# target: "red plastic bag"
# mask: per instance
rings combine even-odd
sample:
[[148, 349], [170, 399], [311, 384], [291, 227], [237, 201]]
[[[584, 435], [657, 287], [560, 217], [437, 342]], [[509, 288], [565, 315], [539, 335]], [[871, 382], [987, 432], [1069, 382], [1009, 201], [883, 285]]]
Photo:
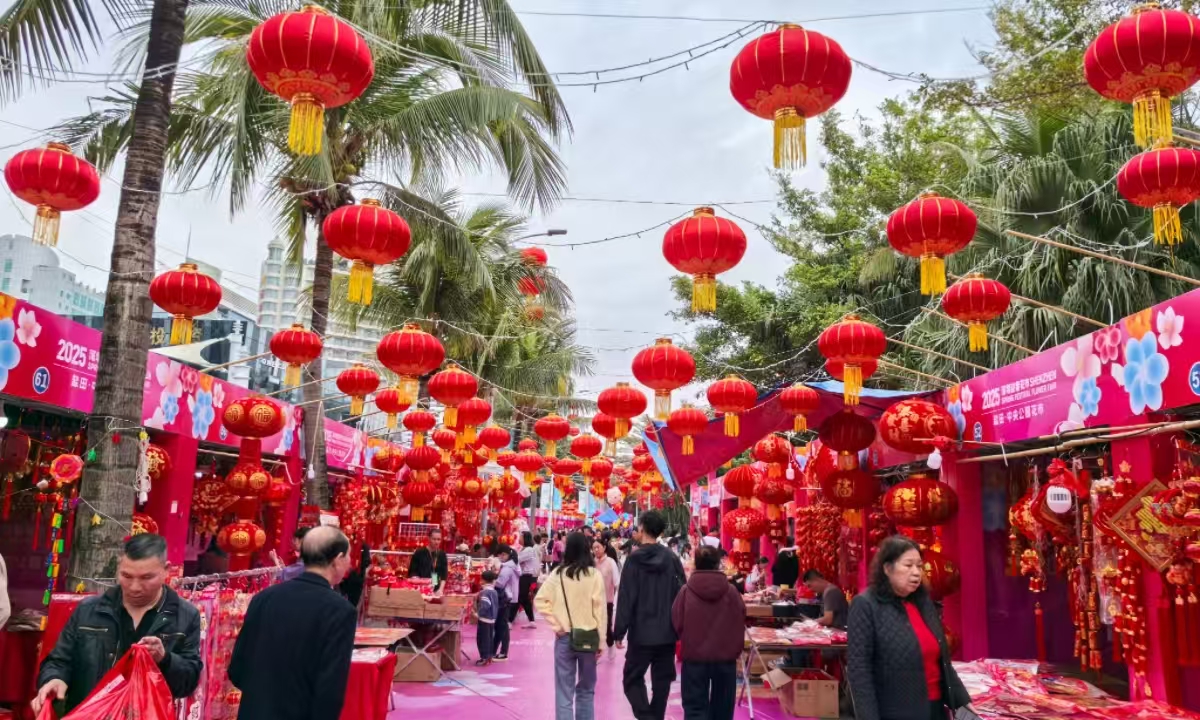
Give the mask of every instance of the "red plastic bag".
[[164, 677], [145, 647], [134, 645], [101, 680], [92, 693], [62, 720], [108, 720], [112, 718], [127, 717], [143, 720], [173, 720], [172, 695]]
[[44, 703], [41, 710], [38, 714], [36, 720], [57, 720], [53, 708], [53, 699], [50, 700]]

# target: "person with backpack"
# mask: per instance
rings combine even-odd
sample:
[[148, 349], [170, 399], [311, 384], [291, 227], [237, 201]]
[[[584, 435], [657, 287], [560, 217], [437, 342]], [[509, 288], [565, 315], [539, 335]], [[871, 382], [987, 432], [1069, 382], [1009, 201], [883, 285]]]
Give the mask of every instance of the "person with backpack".
[[745, 606], [741, 596], [720, 570], [721, 551], [703, 544], [694, 555], [695, 569], [674, 602], [672, 610], [672, 623], [681, 640], [682, 670], [681, 695], [686, 720], [732, 720], [734, 712], [737, 678], [737, 661], [744, 648]]
[[555, 666], [556, 720], [592, 720], [594, 716], [594, 700], [596, 681], [596, 664], [606, 642], [607, 611], [605, 585], [600, 573], [595, 569], [589, 541], [583, 533], [573, 532], [566, 538], [562, 561], [537, 592], [535, 602], [538, 612], [545, 618], [556, 634], [554, 650]]

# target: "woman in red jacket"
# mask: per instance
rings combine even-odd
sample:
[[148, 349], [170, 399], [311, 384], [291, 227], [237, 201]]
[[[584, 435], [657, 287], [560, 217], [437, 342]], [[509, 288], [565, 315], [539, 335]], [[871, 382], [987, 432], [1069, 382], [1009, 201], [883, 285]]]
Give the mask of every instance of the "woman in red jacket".
[[728, 720], [733, 717], [736, 697], [737, 661], [744, 647], [745, 607], [741, 596], [719, 568], [721, 557], [720, 549], [705, 545], [697, 548], [694, 558], [695, 569], [684, 588], [676, 597], [672, 610], [672, 622], [680, 638], [682, 662], [681, 694], [686, 720]]

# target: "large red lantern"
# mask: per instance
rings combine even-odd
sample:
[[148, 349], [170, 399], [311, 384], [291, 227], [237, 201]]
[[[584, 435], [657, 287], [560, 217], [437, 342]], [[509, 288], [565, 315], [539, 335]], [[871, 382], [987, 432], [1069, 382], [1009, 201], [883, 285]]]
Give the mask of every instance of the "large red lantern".
[[148, 477], [153, 485], [165, 480], [171, 472], [172, 464], [169, 453], [159, 445], [149, 443], [145, 452], [145, 465]]
[[1183, 241], [1179, 208], [1189, 205], [1200, 197], [1200, 153], [1192, 149], [1167, 146], [1151, 149], [1134, 156], [1122, 167], [1117, 176], [1117, 189], [1124, 198], [1137, 206], [1152, 210], [1153, 234], [1156, 244], [1174, 245]]
[[149, 294], [155, 305], [172, 315], [170, 345], [187, 344], [192, 341], [193, 318], [210, 313], [218, 307], [222, 298], [221, 287], [216, 280], [198, 271], [197, 264], [183, 263], [177, 269], [166, 272], [154, 278], [149, 287]]
[[420, 522], [424, 520], [425, 507], [434, 501], [438, 491], [437, 487], [427, 479], [414, 478], [405, 484], [401, 489], [401, 494], [405, 503], [410, 506], [410, 517], [413, 522]]
[[443, 423], [450, 428], [458, 425], [457, 412], [457, 406], [474, 397], [478, 390], [478, 383], [474, 375], [465, 371], [455, 363], [451, 363], [448, 367], [432, 376], [427, 385], [430, 396], [436, 400], [444, 406]]
[[1171, 9], [1160, 9], [1157, 3], [1147, 3], [1134, 8], [1132, 16], [1124, 18], [1104, 29], [1088, 48], [1084, 55], [1083, 68], [1086, 81], [1096, 92], [1109, 99], [1133, 105], [1135, 143], [1146, 149], [1161, 141], [1170, 141], [1173, 135], [1170, 100], [1192, 86], [1200, 77], [1200, 22], [1190, 14]]
[[706, 392], [709, 403], [716, 411], [724, 414], [724, 432], [727, 437], [737, 437], [740, 433], [739, 414], [754, 408], [757, 401], [757, 391], [753, 384], [735, 375], [731, 375], [710, 385]]
[[229, 432], [242, 437], [240, 455], [240, 461], [258, 463], [261, 458], [261, 440], [276, 434], [283, 430], [286, 420], [279, 404], [263, 396], [248, 396], [228, 404], [223, 412], [222, 419], [224, 426]]
[[216, 540], [219, 548], [229, 556], [229, 571], [239, 571], [249, 569], [251, 555], [264, 547], [267, 539], [265, 531], [258, 525], [248, 520], [238, 520], [225, 526], [218, 532]]
[[396, 387], [385, 387], [376, 393], [374, 400], [377, 409], [386, 414], [386, 427], [390, 430], [397, 426], [397, 417], [411, 406], [403, 401], [400, 390]]
[[754, 497], [765, 505], [766, 509], [767, 525], [766, 533], [772, 542], [782, 542], [787, 534], [787, 519], [782, 506], [794, 499], [794, 492], [791, 486], [778, 478], [764, 478], [756, 485]]
[[889, 244], [899, 253], [918, 259], [920, 263], [920, 290], [923, 295], [935, 295], [946, 291], [945, 257], [963, 249], [972, 241], [977, 228], [977, 216], [964, 202], [925, 192], [917, 199], [894, 211], [889, 218], [886, 231]]
[[720, 478], [725, 492], [741, 499], [747, 499], [752, 498], [758, 485], [762, 480], [762, 473], [749, 463], [733, 467]]
[[246, 58], [250, 69], [264, 89], [290, 103], [291, 113], [288, 141], [290, 150], [300, 155], [315, 155], [321, 152], [324, 129], [324, 109], [343, 106], [362, 94], [371, 83], [374, 73], [373, 59], [368, 45], [349, 23], [314, 5], [306, 5], [300, 11], [276, 14], [254, 29], [247, 45]]
[[529, 437], [525, 437], [517, 443], [517, 452], [530, 451], [537, 451], [539, 447], [537, 441]]
[[582, 434], [572, 440], [570, 444], [570, 453], [580, 460], [582, 464], [581, 469], [584, 475], [589, 474], [592, 463], [592, 459], [599, 455], [603, 449], [603, 444], [596, 436], [589, 434]]
[[707, 428], [709, 419], [705, 412], [685, 403], [683, 406], [671, 412], [667, 421], [667, 426], [670, 431], [681, 437], [681, 453], [686, 456], [694, 454], [694, 436], [702, 434]]
[[857, 414], [853, 410], [846, 408], [825, 420], [820, 429], [819, 437], [822, 443], [838, 453], [840, 469], [849, 469], [857, 466], [857, 454], [869, 447], [876, 437], [875, 425], [868, 419]]
[[722, 525], [724, 532], [734, 538], [734, 557], [740, 570], [745, 573], [750, 572], [753, 567], [753, 557], [750, 553], [751, 541], [762, 536], [767, 528], [767, 519], [761, 512], [756, 509], [748, 507], [740, 507], [723, 514]]
[[630, 431], [631, 421], [645, 412], [647, 408], [647, 399], [642, 391], [632, 387], [628, 382], [618, 382], [613, 387], [602, 390], [597, 399], [597, 406], [601, 412], [616, 419], [615, 440], [623, 437]]
[[53, 247], [57, 245], [61, 212], [78, 210], [88, 206], [98, 198], [100, 191], [100, 179], [96, 168], [84, 159], [73, 154], [66, 144], [51, 142], [44, 148], [21, 151], [12, 157], [5, 166], [4, 172], [6, 181], [12, 193], [22, 200], [37, 207], [32, 235], [36, 243]]
[[802, 167], [806, 161], [805, 123], [828, 110], [844, 96], [848, 88], [852, 72], [851, 60], [838, 43], [825, 35], [790, 24], [785, 24], [749, 43], [739, 52], [731, 67], [730, 87], [733, 97], [748, 111], [761, 118], [774, 121], [774, 165], [777, 169]]
[[404, 428], [413, 434], [412, 447], [420, 447], [424, 445], [425, 439], [425, 434], [432, 430], [436, 425], [437, 419], [434, 414], [419, 407], [409, 412], [404, 417], [403, 422]]
[[261, 495], [271, 483], [272, 477], [263, 467], [256, 462], [240, 462], [226, 475], [225, 485], [232, 495], [238, 498], [255, 498]]
[[571, 458], [560, 458], [555, 461], [551, 467], [553, 474], [557, 476], [568, 478], [581, 472], [582, 468], [582, 462]]
[[797, 383], [779, 392], [779, 401], [782, 408], [788, 413], [794, 416], [793, 432], [803, 432], [808, 429], [806, 416], [811, 414], [819, 408], [820, 402], [820, 397], [817, 391], [801, 383]]
[[823, 331], [818, 338], [818, 350], [831, 363], [837, 363], [843, 377], [845, 404], [857, 405], [864, 380], [872, 374], [877, 360], [887, 349], [887, 338], [878, 327], [862, 320], [856, 315], [851, 314]]
[[535, 421], [534, 426], [534, 432], [545, 442], [547, 455], [552, 456], [556, 454], [557, 448], [557, 443], [568, 436], [571, 426], [568, 420], [553, 412]]
[[665, 234], [662, 248], [664, 257], [677, 270], [693, 277], [692, 311], [698, 313], [710, 313], [716, 310], [717, 275], [731, 269], [741, 261], [747, 248], [747, 239], [741, 228], [728, 219], [715, 217], [712, 207], [701, 207], [694, 210], [693, 215], [671, 226]]
[[356, 416], [362, 414], [366, 396], [375, 391], [380, 383], [380, 377], [375, 371], [360, 363], [356, 363], [337, 375], [336, 382], [338, 389], [351, 398], [350, 414]]
[[459, 435], [459, 448], [475, 443], [477, 438], [477, 427], [486, 423], [490, 419], [492, 412], [492, 406], [485, 400], [478, 397], [472, 397], [461, 403], [456, 410], [457, 422], [453, 428]]
[[445, 351], [441, 342], [434, 336], [425, 332], [416, 323], [408, 323], [399, 331], [389, 333], [380, 340], [376, 352], [378, 358], [384, 366], [400, 377], [397, 387], [401, 394], [401, 401], [410, 405], [416, 402], [419, 385], [419, 378], [437, 369], [445, 361]]
[[968, 325], [969, 351], [986, 351], [988, 347], [987, 323], [1003, 315], [1007, 310], [1011, 302], [1011, 294], [1007, 287], [998, 281], [986, 278], [978, 273], [972, 273], [950, 287], [941, 300], [942, 310], [950, 317]]
[[545, 463], [544, 458], [534, 450], [523, 450], [515, 455], [517, 456], [513, 460], [513, 466], [523, 474], [523, 478], [527, 485], [532, 485], [537, 477], [537, 473], [544, 467]]
[[856, 468], [855, 469], [841, 470], [831, 473], [821, 480], [821, 487], [823, 498], [835, 506], [845, 509], [862, 509], [872, 506], [880, 494], [880, 481], [872, 474]]
[[953, 418], [945, 408], [930, 401], [914, 398], [897, 401], [885, 410], [879, 421], [879, 430], [882, 440], [891, 447], [901, 451], [916, 454], [927, 454], [933, 452], [935, 446], [933, 440], [938, 437], [954, 437], [958, 431]]
[[601, 437], [605, 439], [604, 454], [611, 456], [615, 456], [617, 435], [617, 419], [610, 415], [601, 412], [592, 417], [591, 422], [592, 431]]
[[956, 492], [950, 486], [924, 474], [913, 474], [906, 480], [889, 489], [883, 498], [883, 509], [888, 519], [898, 526], [907, 527], [926, 527], [946, 524], [956, 515], [958, 508], [958, 498]]
[[377, 199], [363, 199], [359, 205], [342, 206], [331, 213], [322, 223], [322, 234], [329, 247], [338, 255], [352, 261], [348, 285], [348, 301], [355, 304], [368, 305], [372, 302], [374, 269], [377, 265], [387, 265], [396, 261], [407, 252], [411, 244], [411, 232], [408, 225], [400, 215], [382, 206]]
[[[506, 429], [493, 423], [479, 431], [478, 436], [479, 443], [488, 449], [491, 456], [499, 463], [496, 452], [508, 446], [511, 441], [511, 433]], [[501, 463], [502, 467], [506, 467]]]
[[783, 471], [790, 463], [794, 452], [791, 444], [785, 438], [772, 434], [766, 436], [757, 442], [752, 449], [752, 456], [754, 460], [767, 464], [769, 477], [779, 477], [783, 475]]
[[935, 602], [939, 602], [947, 596], [959, 591], [961, 584], [961, 578], [957, 564], [941, 553], [931, 549], [926, 549], [922, 554], [923, 567], [925, 578], [930, 596]]
[[615, 469], [615, 465], [611, 460], [602, 457], [598, 457], [592, 459], [588, 468], [584, 470], [584, 474], [594, 481], [602, 481], [606, 483], [613, 473]]
[[669, 338], [659, 338], [652, 347], [644, 349], [637, 353], [632, 364], [632, 372], [639, 382], [655, 391], [655, 417], [660, 420], [667, 420], [671, 407], [670, 392], [690, 383], [696, 373], [695, 361], [687, 351], [675, 346]]
[[519, 254], [522, 261], [527, 265], [535, 267], [543, 267], [547, 265], [548, 261], [548, 255], [545, 249], [536, 246], [522, 249]]
[[275, 332], [271, 337], [269, 344], [271, 354], [286, 364], [286, 368], [283, 382], [285, 386], [297, 386], [300, 381], [302, 368], [319, 357], [323, 349], [323, 342], [320, 336], [296, 322], [289, 328]]

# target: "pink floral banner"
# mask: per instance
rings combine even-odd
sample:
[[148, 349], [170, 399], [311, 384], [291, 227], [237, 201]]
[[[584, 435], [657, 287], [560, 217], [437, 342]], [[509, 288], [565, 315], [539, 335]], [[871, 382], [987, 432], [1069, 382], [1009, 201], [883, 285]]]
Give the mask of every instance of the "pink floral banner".
[[101, 333], [63, 318], [17, 298], [0, 293], [0, 394], [39, 402], [83, 413], [91, 413], [99, 354]]

